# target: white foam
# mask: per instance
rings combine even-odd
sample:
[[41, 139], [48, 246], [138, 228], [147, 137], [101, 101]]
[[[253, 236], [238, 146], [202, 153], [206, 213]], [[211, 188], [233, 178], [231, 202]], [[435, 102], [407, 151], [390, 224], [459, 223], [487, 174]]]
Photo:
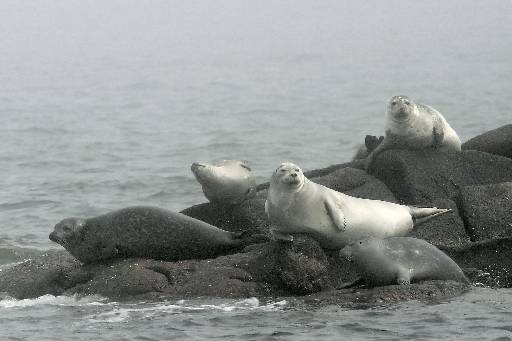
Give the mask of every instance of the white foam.
[[288, 303], [285, 301], [272, 302], [261, 306], [260, 302], [257, 298], [253, 297], [244, 300], [215, 304], [200, 304], [196, 301], [179, 300], [173, 304], [168, 302], [162, 302], [154, 305], [141, 307], [137, 305], [132, 305], [121, 307], [115, 307], [113, 310], [90, 316], [88, 320], [94, 323], [116, 323], [128, 321], [132, 316], [136, 318], [142, 314], [145, 318], [150, 318], [164, 314], [174, 314], [207, 311], [215, 311], [226, 312], [254, 310], [267, 311], [275, 311], [281, 309]]
[[61, 296], [46, 295], [31, 299], [26, 299], [20, 300], [10, 297], [0, 300], [0, 308], [12, 308], [29, 307], [41, 305], [73, 306], [103, 305], [107, 304], [102, 302], [107, 299], [97, 296], [86, 296], [82, 297], [74, 296]]

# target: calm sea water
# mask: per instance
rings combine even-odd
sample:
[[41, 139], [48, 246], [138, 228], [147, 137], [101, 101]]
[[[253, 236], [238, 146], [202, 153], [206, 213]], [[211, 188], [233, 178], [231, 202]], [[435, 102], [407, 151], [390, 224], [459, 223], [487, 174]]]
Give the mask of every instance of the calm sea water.
[[[0, 2], [0, 265], [20, 261], [41, 250], [58, 247], [47, 239], [55, 223], [68, 216], [92, 216], [129, 205], [146, 204], [179, 210], [205, 200], [188, 167], [193, 161], [248, 160], [261, 183], [281, 161], [292, 160], [308, 170], [348, 161], [366, 134], [382, 134], [385, 103], [390, 96], [404, 93], [441, 111], [463, 140], [512, 121], [512, 1], [432, 1], [420, 4], [407, 1], [320, 1], [242, 2], [234, 1], [198, 2], [156, 1], [69, 1], [25, 2], [7, 0]], [[29, 301], [0, 300], [0, 338], [27, 339], [88, 339], [100, 332], [105, 339], [160, 339], [164, 338], [273, 339], [396, 338], [451, 339], [512, 337], [512, 292], [480, 288], [447, 304], [427, 305], [413, 302], [361, 311], [296, 306], [286, 302], [203, 300], [177, 302], [120, 304], [97, 298], [43, 297]], [[12, 255], [22, 247], [25, 253]]]

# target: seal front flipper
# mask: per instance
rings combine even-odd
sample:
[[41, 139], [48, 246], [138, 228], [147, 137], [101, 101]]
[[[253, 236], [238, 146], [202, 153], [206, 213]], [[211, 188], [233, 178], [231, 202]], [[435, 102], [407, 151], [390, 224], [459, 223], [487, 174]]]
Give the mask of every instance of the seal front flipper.
[[402, 285], [409, 285], [411, 282], [411, 270], [407, 269], [403, 267], [401, 267], [398, 269], [397, 278], [397, 284]]
[[434, 111], [432, 112], [433, 128], [433, 139], [432, 144], [434, 148], [438, 148], [442, 146], [444, 141], [444, 122], [443, 122], [441, 117]]
[[331, 218], [332, 222], [337, 228], [337, 229], [341, 231], [345, 231], [347, 226], [346, 218], [345, 217], [340, 207], [330, 199], [324, 201], [324, 205], [327, 211], [328, 216]]

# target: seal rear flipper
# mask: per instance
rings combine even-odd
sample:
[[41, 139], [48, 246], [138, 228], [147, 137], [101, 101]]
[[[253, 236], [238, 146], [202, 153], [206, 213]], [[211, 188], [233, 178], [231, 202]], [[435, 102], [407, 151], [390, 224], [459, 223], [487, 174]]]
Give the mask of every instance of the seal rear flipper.
[[418, 226], [430, 220], [431, 219], [443, 214], [448, 213], [452, 211], [452, 209], [436, 208], [435, 207], [431, 208], [421, 208], [412, 206], [408, 206], [409, 211], [412, 217], [414, 226]]
[[333, 224], [336, 226], [339, 231], [345, 231], [347, 226], [347, 222], [345, 217], [340, 207], [339, 207], [334, 203], [330, 200], [323, 201], [328, 215], [331, 219]]

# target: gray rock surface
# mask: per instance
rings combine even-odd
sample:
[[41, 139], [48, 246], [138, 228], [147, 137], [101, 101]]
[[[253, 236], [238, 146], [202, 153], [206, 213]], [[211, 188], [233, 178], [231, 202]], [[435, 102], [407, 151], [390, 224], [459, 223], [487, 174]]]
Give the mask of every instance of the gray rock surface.
[[473, 283], [481, 283], [487, 286], [496, 287], [504, 287], [508, 288], [512, 287], [512, 237], [498, 239], [481, 241], [473, 243], [464, 247], [450, 248], [443, 249], [447, 254], [454, 259], [459, 266], [467, 271], [467, 275]]
[[52, 251], [7, 268], [3, 268], [0, 272], [0, 292], [4, 292], [13, 297], [22, 299], [29, 298], [35, 298], [47, 294], [56, 295], [60, 295], [80, 281], [85, 280], [78, 273], [81, 264], [68, 253], [64, 251]]
[[473, 241], [506, 237], [512, 237], [512, 182], [506, 182], [497, 184], [473, 186], [467, 186], [462, 188], [460, 192], [460, 204], [464, 220], [469, 233]]
[[512, 124], [509, 124], [490, 131], [486, 132], [471, 139], [462, 144], [462, 150], [476, 150], [512, 158]]
[[512, 181], [512, 160], [504, 157], [477, 151], [464, 151], [460, 153], [444, 153], [434, 150], [429, 149], [420, 151], [398, 150], [389, 150], [378, 155], [368, 170], [369, 173], [385, 183], [401, 203], [421, 205], [428, 205], [438, 199], [450, 199], [455, 201], [459, 189], [464, 186], [505, 182]]
[[365, 198], [388, 201], [391, 202], [397, 202], [396, 198], [386, 185], [376, 178], [359, 169], [349, 167], [345, 167], [334, 171], [324, 176], [311, 178], [310, 180], [334, 190], [356, 197]]

